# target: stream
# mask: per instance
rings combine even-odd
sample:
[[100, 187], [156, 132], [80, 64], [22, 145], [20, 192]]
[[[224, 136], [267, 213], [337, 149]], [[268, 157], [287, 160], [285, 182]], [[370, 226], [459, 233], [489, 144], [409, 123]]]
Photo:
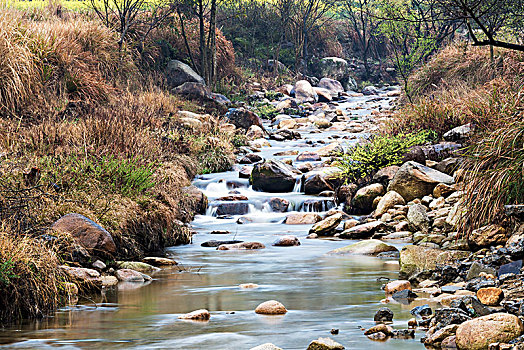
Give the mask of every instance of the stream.
[[[44, 320], [23, 322], [0, 330], [0, 348], [29, 349], [63, 348], [68, 349], [114, 349], [118, 348], [141, 349], [246, 349], [270, 342], [284, 349], [306, 349], [311, 341], [320, 337], [329, 337], [342, 344], [348, 349], [421, 349], [422, 331], [416, 332], [416, 339], [391, 339], [385, 342], [374, 342], [365, 337], [361, 328], [372, 327], [374, 313], [383, 305], [384, 293], [381, 289], [385, 278], [398, 279], [398, 260], [356, 256], [329, 256], [326, 252], [354, 243], [347, 240], [306, 239], [311, 225], [286, 225], [282, 223], [288, 213], [274, 213], [266, 203], [269, 198], [277, 197], [289, 200], [291, 212], [311, 211], [319, 207], [308, 205], [311, 201], [323, 200], [321, 210], [326, 211], [336, 206], [331, 198], [303, 195], [297, 186], [294, 192], [277, 194], [252, 191], [246, 179], [239, 179], [237, 171], [198, 176], [193, 183], [209, 197], [210, 205], [206, 215], [197, 216], [192, 224], [197, 233], [191, 245], [172, 247], [167, 250], [168, 256], [182, 264], [183, 268], [167, 268], [153, 275], [154, 280], [146, 286], [120, 283], [118, 288], [106, 290], [94, 300], [81, 299], [78, 305], [64, 308]], [[271, 147], [263, 147], [259, 154], [264, 158], [296, 158], [296, 156], [274, 157], [274, 153], [289, 150], [312, 151], [347, 133], [339, 131], [315, 132], [316, 128], [299, 129], [303, 139], [291, 141], [270, 141]], [[389, 107], [393, 101], [392, 97], [360, 96], [341, 101], [337, 107], [347, 111], [353, 121], [372, 118], [372, 111]], [[216, 216], [216, 199], [229, 194], [232, 189], [249, 198], [249, 214], [224, 218]], [[263, 242], [265, 249], [248, 251], [219, 251], [214, 248], [201, 247], [201, 243], [214, 239]], [[426, 303], [422, 298], [407, 306], [392, 301], [386, 305], [395, 313], [393, 328], [406, 329], [412, 307]], [[280, 301], [289, 310], [285, 316], [263, 316], [253, 312], [259, 303], [273, 299]], [[211, 312], [210, 322], [191, 322], [176, 319], [180, 315], [203, 307]], [[271, 244], [281, 235], [296, 235], [302, 244], [294, 247], [276, 247]], [[256, 283], [259, 288], [241, 289], [239, 284]], [[349, 147], [356, 138], [341, 140], [344, 147]], [[227, 230], [231, 234], [223, 235], [210, 233], [219, 230]], [[331, 336], [330, 329], [340, 329], [339, 334]], [[236, 223], [241, 216], [243, 224]]]

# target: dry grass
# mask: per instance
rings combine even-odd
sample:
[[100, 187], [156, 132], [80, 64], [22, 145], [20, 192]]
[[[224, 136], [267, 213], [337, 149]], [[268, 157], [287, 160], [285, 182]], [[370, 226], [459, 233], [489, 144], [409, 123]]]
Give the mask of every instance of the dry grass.
[[68, 292], [64, 287], [65, 277], [58, 268], [59, 260], [45, 244], [30, 238], [16, 235], [2, 222], [0, 229], [0, 296], [0, 322], [16, 320], [29, 317], [42, 317], [55, 309]]

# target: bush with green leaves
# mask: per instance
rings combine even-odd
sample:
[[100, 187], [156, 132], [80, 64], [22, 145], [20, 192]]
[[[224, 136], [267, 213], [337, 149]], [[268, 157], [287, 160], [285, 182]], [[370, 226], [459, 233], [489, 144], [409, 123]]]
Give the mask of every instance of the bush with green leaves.
[[370, 139], [353, 147], [347, 154], [342, 155], [340, 159], [336, 162], [336, 166], [341, 169], [340, 177], [344, 179], [347, 183], [354, 182], [365, 177], [374, 175], [377, 171], [387, 166], [398, 165], [402, 164], [403, 156], [411, 147], [418, 145], [422, 145], [432, 138], [432, 132], [428, 131], [423, 131], [418, 133], [400, 134], [394, 135], [377, 135]]
[[256, 114], [261, 118], [270, 120], [274, 118], [278, 115], [278, 112], [274, 106], [270, 104], [260, 104], [256, 109]]

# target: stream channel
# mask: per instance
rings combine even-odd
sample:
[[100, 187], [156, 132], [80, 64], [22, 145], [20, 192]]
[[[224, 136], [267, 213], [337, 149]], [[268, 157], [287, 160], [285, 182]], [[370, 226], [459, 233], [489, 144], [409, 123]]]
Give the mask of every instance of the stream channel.
[[[239, 179], [237, 171], [198, 176], [193, 183], [209, 197], [210, 206], [206, 215], [197, 216], [192, 224], [197, 233], [191, 245], [172, 247], [167, 250], [168, 256], [183, 264], [186, 270], [165, 269], [153, 275], [154, 280], [144, 287], [121, 283], [118, 288], [107, 290], [93, 301], [81, 299], [79, 305], [62, 309], [44, 320], [23, 322], [0, 330], [0, 348], [31, 349], [91, 349], [228, 349], [243, 350], [270, 342], [286, 350], [305, 349], [311, 341], [320, 337], [329, 337], [342, 344], [348, 349], [423, 349], [420, 339], [424, 332], [418, 331], [414, 340], [392, 339], [385, 342], [373, 342], [364, 335], [360, 327], [372, 327], [374, 313], [383, 305], [384, 293], [381, 289], [385, 278], [398, 279], [398, 260], [360, 256], [329, 256], [326, 252], [354, 243], [347, 240], [306, 239], [311, 225], [287, 225], [282, 223], [288, 213], [274, 213], [265, 202], [272, 197], [286, 198], [291, 204], [289, 211], [306, 211], [315, 210], [305, 200], [324, 200], [323, 211], [335, 206], [333, 199], [307, 195], [297, 192], [276, 194], [252, 191], [246, 179]], [[271, 147], [263, 147], [260, 154], [264, 159], [297, 157], [274, 157], [274, 153], [288, 150], [313, 151], [349, 133], [341, 131], [311, 132], [317, 128], [301, 128], [302, 139], [291, 141], [270, 141]], [[364, 121], [373, 118], [372, 111], [392, 106], [394, 97], [356, 96], [340, 102], [338, 108], [345, 110], [352, 120]], [[249, 198], [249, 213], [243, 216], [246, 223], [238, 224], [239, 215], [224, 219], [213, 216], [215, 200], [230, 193], [232, 183], [235, 190]], [[214, 248], [201, 247], [201, 243], [212, 239], [229, 240], [262, 242], [266, 249], [247, 251], [219, 251]], [[424, 304], [424, 300], [408, 306], [393, 302], [386, 304], [395, 314], [393, 327], [405, 330], [413, 306]], [[259, 303], [273, 299], [280, 301], [289, 311], [285, 316], [263, 316], [253, 312]], [[178, 315], [202, 308], [208, 309], [212, 315], [209, 322], [190, 322], [177, 319]], [[281, 235], [296, 235], [302, 244], [294, 247], [276, 247], [271, 244]], [[242, 289], [238, 286], [245, 283], [259, 284], [256, 289]], [[347, 147], [355, 141], [355, 137], [342, 140], [342, 146]], [[231, 231], [228, 235], [209, 234], [217, 229]], [[329, 334], [332, 328], [341, 330], [337, 336]]]

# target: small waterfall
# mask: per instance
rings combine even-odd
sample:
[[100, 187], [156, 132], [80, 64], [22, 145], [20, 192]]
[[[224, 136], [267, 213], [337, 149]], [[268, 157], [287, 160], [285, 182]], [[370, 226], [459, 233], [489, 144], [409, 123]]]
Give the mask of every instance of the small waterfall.
[[293, 189], [294, 194], [295, 193], [299, 193], [301, 192], [302, 180], [302, 176], [298, 176], [300, 177], [297, 177], [295, 185]]
[[218, 207], [209, 205], [207, 209], [206, 210], [206, 216], [210, 216], [215, 217], [217, 216], [217, 208]]
[[303, 212], [324, 212], [328, 211], [336, 206], [335, 202], [333, 200], [329, 199], [308, 199], [298, 205], [298, 211]]

